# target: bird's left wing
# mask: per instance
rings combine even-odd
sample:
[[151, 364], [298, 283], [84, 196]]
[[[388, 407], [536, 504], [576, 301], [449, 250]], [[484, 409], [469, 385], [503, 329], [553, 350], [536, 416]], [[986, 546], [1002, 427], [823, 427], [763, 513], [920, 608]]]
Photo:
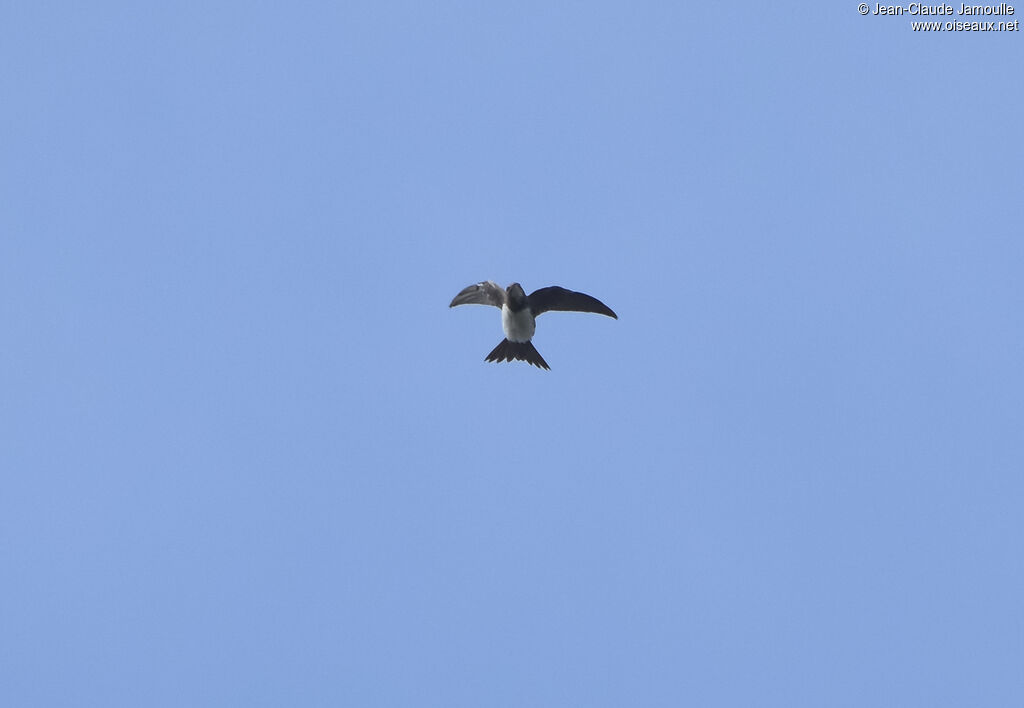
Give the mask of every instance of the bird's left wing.
[[530, 294], [528, 299], [532, 313], [536, 316], [546, 311], [568, 311], [587, 312], [605, 315], [617, 319], [617, 315], [608, 307], [595, 298], [586, 294], [569, 290], [556, 286], [552, 286], [539, 289]]
[[506, 291], [493, 281], [485, 281], [480, 283], [468, 286], [458, 293], [452, 301], [450, 307], [467, 304], [491, 305], [501, 308], [506, 300]]

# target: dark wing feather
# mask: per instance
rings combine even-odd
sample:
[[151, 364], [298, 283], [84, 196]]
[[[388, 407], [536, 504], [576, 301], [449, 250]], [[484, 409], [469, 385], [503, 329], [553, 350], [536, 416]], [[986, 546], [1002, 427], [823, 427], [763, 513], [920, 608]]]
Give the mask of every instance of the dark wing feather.
[[465, 288], [457, 294], [450, 304], [450, 307], [467, 304], [491, 305], [501, 308], [506, 300], [506, 291], [493, 281], [485, 281]]
[[586, 294], [569, 290], [556, 286], [552, 286], [539, 289], [530, 294], [528, 299], [532, 311], [535, 316], [548, 311], [568, 311], [587, 312], [605, 315], [617, 319], [617, 315], [608, 307], [595, 298]]

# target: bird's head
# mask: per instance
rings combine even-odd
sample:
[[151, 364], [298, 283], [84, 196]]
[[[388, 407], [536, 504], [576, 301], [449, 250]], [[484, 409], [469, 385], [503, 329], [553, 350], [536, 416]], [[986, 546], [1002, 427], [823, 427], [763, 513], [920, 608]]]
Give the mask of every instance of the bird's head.
[[508, 308], [513, 311], [518, 311], [524, 308], [527, 303], [527, 297], [522, 287], [519, 283], [513, 283], [506, 288], [508, 299]]

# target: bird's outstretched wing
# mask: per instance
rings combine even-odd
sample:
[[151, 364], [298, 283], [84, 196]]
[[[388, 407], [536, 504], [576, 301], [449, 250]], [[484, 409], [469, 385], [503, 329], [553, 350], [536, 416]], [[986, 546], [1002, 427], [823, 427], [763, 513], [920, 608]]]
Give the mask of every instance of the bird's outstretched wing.
[[539, 289], [530, 294], [528, 299], [532, 313], [536, 316], [546, 311], [568, 311], [587, 312], [605, 315], [617, 319], [617, 315], [608, 307], [595, 298], [586, 294], [569, 290], [556, 286], [552, 286]]
[[501, 308], [506, 301], [506, 291], [493, 281], [485, 281], [480, 283], [468, 286], [458, 293], [452, 301], [450, 307], [467, 304], [491, 305]]

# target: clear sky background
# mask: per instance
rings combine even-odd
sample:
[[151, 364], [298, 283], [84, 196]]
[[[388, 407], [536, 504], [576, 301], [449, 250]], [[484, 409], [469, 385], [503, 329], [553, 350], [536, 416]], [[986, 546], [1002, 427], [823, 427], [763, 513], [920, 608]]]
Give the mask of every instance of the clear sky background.
[[[2, 706], [1016, 706], [1024, 705], [1024, 198], [1023, 33], [913, 33], [909, 17], [864, 17], [848, 2], [715, 4], [647, 3], [4, 3], [0, 19], [0, 701]], [[584, 290], [616, 309], [620, 320], [573, 313], [544, 314], [534, 342], [553, 370], [483, 361], [502, 336], [496, 309], [447, 306], [460, 288], [483, 279]]]

